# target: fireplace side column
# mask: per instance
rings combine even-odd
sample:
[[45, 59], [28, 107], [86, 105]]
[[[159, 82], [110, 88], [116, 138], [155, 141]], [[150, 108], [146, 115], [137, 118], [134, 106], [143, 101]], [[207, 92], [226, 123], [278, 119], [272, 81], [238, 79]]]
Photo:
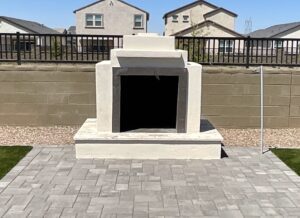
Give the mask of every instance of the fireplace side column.
[[111, 62], [109, 61], [102, 61], [96, 65], [96, 93], [97, 99], [96, 97], [97, 109], [97, 132], [106, 133], [112, 133], [112, 127], [113, 121], [112, 123], [113, 111], [113, 75], [112, 71]]
[[201, 117], [201, 103], [202, 81], [202, 67], [200, 64], [194, 63], [189, 63], [187, 64], [188, 76], [188, 87], [187, 106], [186, 127], [187, 133], [199, 133], [200, 131]]

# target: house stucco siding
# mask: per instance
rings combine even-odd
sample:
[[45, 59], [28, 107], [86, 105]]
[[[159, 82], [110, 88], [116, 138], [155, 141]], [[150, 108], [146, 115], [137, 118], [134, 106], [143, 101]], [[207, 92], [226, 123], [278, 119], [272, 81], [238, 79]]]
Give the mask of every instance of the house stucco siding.
[[29, 33], [27, 32], [22, 29], [10, 24], [9, 23], [4, 21], [0, 19], [0, 33], [14, 33], [18, 32], [23, 33]]
[[299, 28], [289, 30], [289, 31], [283, 33], [276, 36], [274, 37], [279, 38], [295, 38], [299, 39], [300, 37], [300, 27], [297, 27]]
[[185, 31], [181, 33], [180, 32], [180, 36], [197, 36], [214, 37], [237, 37], [237, 36], [229, 31], [227, 31], [216, 26], [209, 24], [210, 25], [206, 25], [199, 28], [197, 28], [197, 30], [190, 29]]
[[[121, 2], [117, 0], [112, 0], [110, 1], [103, 1], [83, 9], [76, 12], [76, 34], [112, 35], [128, 35], [147, 32], [147, 14], [144, 12]], [[86, 14], [103, 14], [104, 27], [100, 28], [86, 27]], [[134, 14], [139, 14], [143, 15], [143, 29], [134, 29]]]
[[223, 12], [219, 12], [219, 13], [211, 15], [206, 17], [206, 20], [209, 20], [222, 25], [223, 26], [229, 29], [234, 30], [235, 28], [235, 17], [232, 16]]
[[[167, 15], [166, 19], [165, 30], [165, 35], [171, 35], [175, 33], [190, 27], [193, 25], [206, 21], [204, 19], [204, 14], [205, 14], [214, 10], [214, 8], [210, 6], [203, 4], [200, 3], [195, 6], [191, 6], [176, 12]], [[187, 14], [190, 18], [188, 23], [183, 22], [183, 16]], [[178, 23], [173, 22], [173, 18], [171, 17], [174, 15], [178, 15]]]

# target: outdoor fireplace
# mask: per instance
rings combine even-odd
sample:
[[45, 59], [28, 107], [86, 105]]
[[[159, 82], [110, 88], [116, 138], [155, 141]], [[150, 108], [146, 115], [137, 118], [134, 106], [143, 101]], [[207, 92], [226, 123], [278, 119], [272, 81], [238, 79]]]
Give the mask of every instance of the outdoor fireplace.
[[101, 158], [168, 159], [211, 159], [220, 158], [222, 136], [214, 129], [205, 130], [204, 127], [200, 133], [201, 115], [201, 86], [202, 68], [200, 64], [187, 62], [187, 51], [175, 50], [175, 37], [163, 37], [156, 34], [141, 34], [136, 36], [123, 36], [123, 49], [112, 49], [111, 54], [111, 60], [98, 63], [96, 67], [97, 119], [88, 119], [76, 135], [76, 153], [78, 158]]

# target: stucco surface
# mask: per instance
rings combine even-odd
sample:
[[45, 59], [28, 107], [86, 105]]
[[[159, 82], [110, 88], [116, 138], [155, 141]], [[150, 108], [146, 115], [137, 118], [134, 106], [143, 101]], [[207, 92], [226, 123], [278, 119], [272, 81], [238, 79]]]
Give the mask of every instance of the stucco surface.
[[[110, 0], [112, 1], [105, 0], [107, 1], [102, 1], [98, 3], [86, 8], [79, 11], [75, 13], [76, 19], [76, 34], [84, 34], [107, 35], [128, 35], [147, 32], [147, 17], [145, 12], [129, 6], [117, 0]], [[103, 14], [103, 18], [104, 26], [103, 28], [98, 28], [86, 27], [86, 14]], [[144, 24], [142, 29], [134, 29], [134, 15], [139, 14], [143, 15]]]

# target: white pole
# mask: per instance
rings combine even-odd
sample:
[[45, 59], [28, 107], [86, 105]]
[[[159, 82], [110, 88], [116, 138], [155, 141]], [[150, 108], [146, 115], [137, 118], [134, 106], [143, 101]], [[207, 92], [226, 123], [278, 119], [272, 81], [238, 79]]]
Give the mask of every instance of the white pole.
[[261, 81], [261, 152], [263, 155], [264, 151], [264, 75], [263, 66], [260, 67]]

